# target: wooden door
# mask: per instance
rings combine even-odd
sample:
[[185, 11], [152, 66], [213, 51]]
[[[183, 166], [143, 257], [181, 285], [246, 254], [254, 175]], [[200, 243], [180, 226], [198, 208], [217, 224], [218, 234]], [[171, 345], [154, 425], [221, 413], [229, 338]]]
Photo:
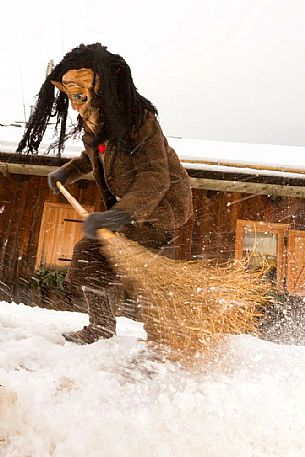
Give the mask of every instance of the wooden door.
[[[68, 204], [45, 202], [39, 237], [39, 241], [37, 255], [36, 268], [43, 266], [46, 268], [57, 268], [64, 269], [69, 266], [75, 244], [82, 238], [82, 226], [81, 222], [77, 222], [79, 217], [74, 209]], [[89, 212], [93, 211], [94, 207], [85, 207]]]
[[297, 230], [290, 230], [288, 237], [288, 256], [287, 275], [286, 284], [288, 293], [292, 295], [301, 296], [305, 296], [305, 231]]

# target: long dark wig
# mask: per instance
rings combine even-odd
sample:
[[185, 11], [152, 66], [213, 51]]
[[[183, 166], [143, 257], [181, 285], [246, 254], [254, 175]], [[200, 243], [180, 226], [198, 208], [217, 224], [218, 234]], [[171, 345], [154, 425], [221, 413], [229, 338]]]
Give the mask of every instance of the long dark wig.
[[55, 131], [58, 136], [56, 143], [59, 155], [64, 148], [65, 141], [74, 134], [82, 131], [84, 124], [80, 114], [77, 119], [77, 125], [70, 132], [66, 133], [69, 99], [65, 93], [56, 90], [51, 80], [62, 82], [62, 77], [68, 70], [84, 68], [91, 68], [95, 74], [99, 75], [100, 87], [93, 100], [94, 105], [99, 107], [99, 122], [104, 126], [95, 137], [95, 145], [107, 140], [128, 153], [131, 149], [131, 133], [142, 125], [149, 112], [158, 114], [155, 106], [148, 100], [139, 94], [134, 84], [129, 66], [120, 55], [110, 53], [107, 48], [98, 43], [87, 45], [82, 44], [68, 52], [47, 77], [39, 92], [37, 101], [27, 124], [23, 137], [18, 146], [17, 152], [37, 153], [48, 124], [51, 118], [55, 118]]

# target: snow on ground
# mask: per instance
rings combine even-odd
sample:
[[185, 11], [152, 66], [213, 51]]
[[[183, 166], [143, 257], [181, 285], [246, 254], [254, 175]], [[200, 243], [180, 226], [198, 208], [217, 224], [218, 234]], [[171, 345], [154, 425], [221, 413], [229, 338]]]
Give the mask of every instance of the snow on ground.
[[141, 325], [122, 318], [118, 319], [119, 335], [87, 346], [79, 346], [65, 341], [61, 332], [78, 329], [87, 322], [87, 315], [54, 311], [0, 302], [0, 457], [142, 457], [305, 457], [305, 347], [279, 345], [249, 336], [231, 336], [201, 373], [193, 374], [172, 363], [156, 362], [149, 357], [143, 342], [144, 332]]

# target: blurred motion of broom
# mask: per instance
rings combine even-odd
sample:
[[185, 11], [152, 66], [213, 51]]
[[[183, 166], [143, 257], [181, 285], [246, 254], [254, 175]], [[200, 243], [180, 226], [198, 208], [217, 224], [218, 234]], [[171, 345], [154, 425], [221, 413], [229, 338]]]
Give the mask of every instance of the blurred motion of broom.
[[[223, 266], [206, 266], [200, 261], [179, 261], [159, 256], [119, 233], [113, 233], [106, 229], [99, 229], [102, 250], [109, 260], [123, 283], [131, 281], [136, 291], [142, 319], [149, 338], [161, 347], [168, 348], [171, 359], [190, 361], [200, 353], [204, 353], [209, 349], [222, 337], [227, 334], [257, 333], [256, 328], [262, 305], [266, 302], [270, 285], [263, 280], [263, 272], [248, 272], [244, 263], [234, 263]], [[83, 219], [87, 217], [88, 213], [61, 184], [57, 182], [57, 186]]]

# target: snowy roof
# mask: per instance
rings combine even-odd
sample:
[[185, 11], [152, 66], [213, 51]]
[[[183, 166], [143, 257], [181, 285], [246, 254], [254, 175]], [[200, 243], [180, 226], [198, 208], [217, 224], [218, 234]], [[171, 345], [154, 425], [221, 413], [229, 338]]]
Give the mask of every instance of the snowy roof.
[[176, 138], [169, 138], [171, 144], [178, 152], [181, 160], [194, 161], [205, 161], [218, 162], [224, 164], [250, 166], [254, 166], [278, 169], [290, 169], [305, 170], [305, 147], [281, 145], [259, 144], [224, 142], [204, 140]]
[[[270, 176], [288, 176], [292, 178], [304, 178], [305, 168], [305, 147], [281, 145], [239, 143], [214, 141], [199, 139], [191, 139], [172, 137], [167, 137], [169, 143], [176, 151], [185, 168], [195, 170], [210, 170], [223, 172], [252, 174]], [[0, 152], [5, 152], [10, 153], [15, 152], [17, 145], [23, 134], [23, 128], [13, 125], [0, 127]], [[76, 140], [70, 139], [67, 143], [65, 151], [61, 156], [67, 158], [78, 156], [83, 148], [81, 140]], [[43, 155], [52, 140], [51, 134], [44, 136], [50, 139], [42, 142], [40, 150]]]

